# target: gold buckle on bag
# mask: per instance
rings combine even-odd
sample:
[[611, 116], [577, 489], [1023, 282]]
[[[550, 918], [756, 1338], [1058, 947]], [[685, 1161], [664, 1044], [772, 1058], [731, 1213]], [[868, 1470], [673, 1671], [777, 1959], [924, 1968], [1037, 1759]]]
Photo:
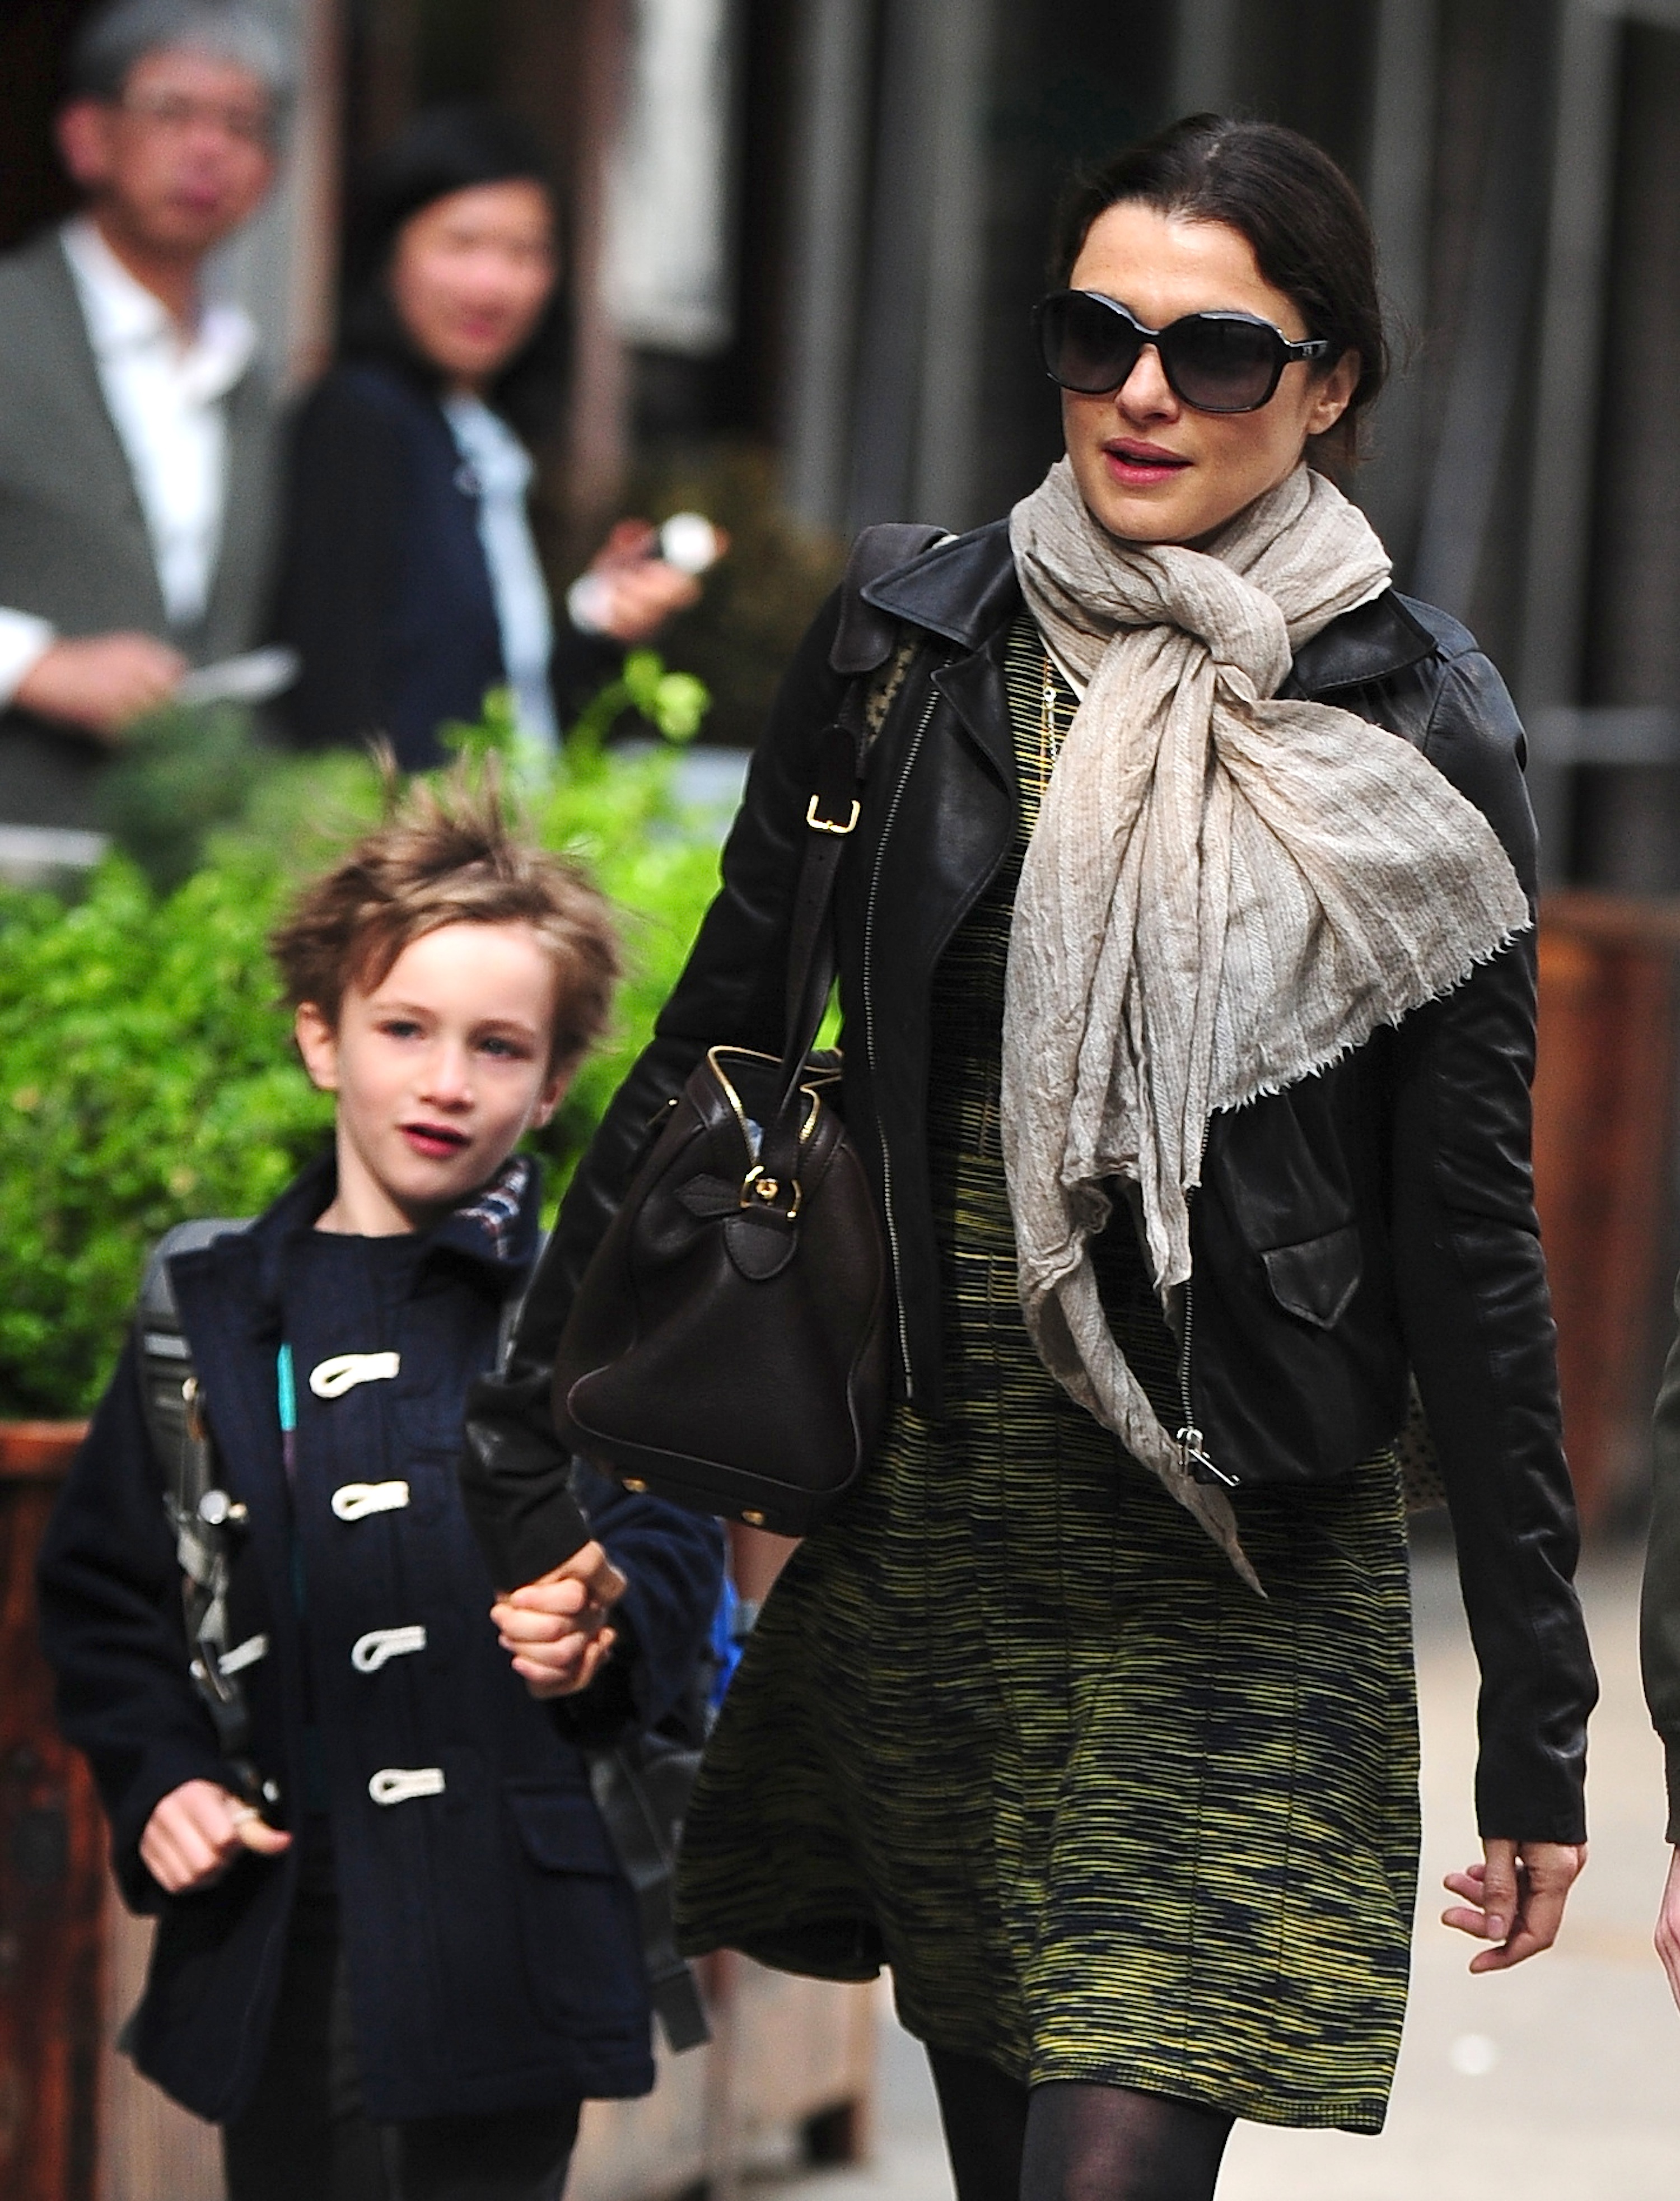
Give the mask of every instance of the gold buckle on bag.
[[855, 799], [852, 800], [849, 821], [842, 824], [818, 815], [819, 796], [814, 794], [808, 801], [806, 823], [813, 831], [841, 836], [848, 836], [855, 829], [861, 814], [861, 802]]

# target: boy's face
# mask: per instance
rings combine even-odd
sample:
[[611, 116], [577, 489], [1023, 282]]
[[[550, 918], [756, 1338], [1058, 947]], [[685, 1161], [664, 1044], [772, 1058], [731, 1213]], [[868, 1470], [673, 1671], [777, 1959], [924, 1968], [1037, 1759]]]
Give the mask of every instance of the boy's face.
[[372, 1236], [423, 1229], [490, 1179], [527, 1128], [549, 1120], [568, 1076], [549, 1069], [556, 994], [555, 966], [532, 929], [521, 924], [456, 924], [430, 933], [407, 948], [372, 992], [347, 989], [335, 1030], [313, 1003], [298, 1007], [296, 1027], [300, 1054], [316, 1087], [336, 1094], [339, 1192], [323, 1226]]

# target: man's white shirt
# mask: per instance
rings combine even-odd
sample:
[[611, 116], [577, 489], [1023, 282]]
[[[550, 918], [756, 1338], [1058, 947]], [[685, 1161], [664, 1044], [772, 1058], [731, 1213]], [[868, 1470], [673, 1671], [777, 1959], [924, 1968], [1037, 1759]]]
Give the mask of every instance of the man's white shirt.
[[[221, 302], [207, 303], [186, 342], [163, 304], [122, 266], [90, 219], [78, 216], [65, 224], [60, 236], [84, 316], [105, 402], [126, 456], [149, 534], [165, 609], [173, 627], [190, 628], [206, 609], [220, 542], [226, 496], [226, 425], [224, 401], [250, 366], [258, 337], [255, 324], [239, 308]], [[0, 608], [0, 707], [56, 637], [50, 622], [20, 611]]]

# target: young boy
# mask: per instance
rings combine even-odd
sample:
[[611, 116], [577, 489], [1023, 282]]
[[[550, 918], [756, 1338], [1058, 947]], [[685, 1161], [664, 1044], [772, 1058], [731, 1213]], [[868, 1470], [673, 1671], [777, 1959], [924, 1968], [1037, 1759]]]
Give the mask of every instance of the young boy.
[[714, 1527], [582, 1473], [578, 1493], [596, 1532], [546, 1585], [497, 1603], [456, 1486], [463, 1400], [533, 1259], [538, 1236], [536, 1171], [514, 1147], [552, 1112], [608, 1010], [618, 951], [604, 903], [570, 866], [516, 838], [494, 796], [455, 784], [443, 797], [420, 792], [302, 895], [273, 941], [306, 1069], [337, 1100], [336, 1142], [253, 1225], [172, 1261], [170, 1276], [224, 1487], [244, 1514], [227, 1605], [260, 1786], [242, 1794], [191, 1676], [179, 1570], [132, 1345], [102, 1404], [48, 1537], [39, 1576], [44, 1642], [59, 1674], [62, 1727], [93, 1763], [125, 1899], [161, 1918], [150, 1981], [131, 2034], [139, 2067], [184, 2104], [223, 2126], [230, 2201], [414, 2201], [420, 2196], [526, 2201], [559, 2195], [583, 2098], [640, 2094], [652, 2084], [648, 2004], [635, 1903], [596, 1808], [579, 1742], [664, 1717], [688, 1686], [720, 1588], [720, 1541]]

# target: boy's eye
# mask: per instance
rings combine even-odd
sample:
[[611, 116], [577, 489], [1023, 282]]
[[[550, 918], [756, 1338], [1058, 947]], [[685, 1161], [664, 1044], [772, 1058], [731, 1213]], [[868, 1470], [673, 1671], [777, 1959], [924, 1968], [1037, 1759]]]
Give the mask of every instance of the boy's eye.
[[382, 1021], [379, 1028], [384, 1035], [395, 1038], [401, 1039], [414, 1036], [420, 1033], [420, 1028], [417, 1022], [409, 1018], [391, 1018]]
[[504, 1059], [524, 1059], [529, 1052], [522, 1044], [505, 1036], [490, 1034], [480, 1042], [482, 1051], [494, 1057]]

